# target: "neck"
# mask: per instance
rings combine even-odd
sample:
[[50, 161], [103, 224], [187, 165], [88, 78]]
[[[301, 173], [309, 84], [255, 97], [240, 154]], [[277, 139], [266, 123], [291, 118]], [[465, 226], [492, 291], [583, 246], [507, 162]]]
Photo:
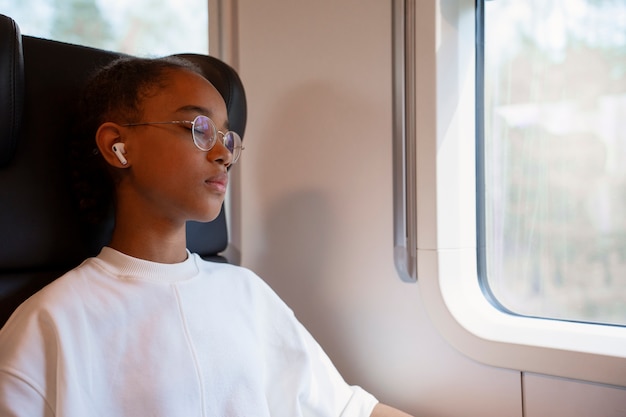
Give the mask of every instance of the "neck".
[[172, 225], [165, 222], [160, 224], [149, 224], [139, 221], [135, 222], [123, 217], [118, 217], [109, 246], [114, 249], [133, 257], [154, 262], [163, 263], [176, 263], [184, 261], [187, 257], [186, 244], [186, 233], [185, 224], [179, 225]]

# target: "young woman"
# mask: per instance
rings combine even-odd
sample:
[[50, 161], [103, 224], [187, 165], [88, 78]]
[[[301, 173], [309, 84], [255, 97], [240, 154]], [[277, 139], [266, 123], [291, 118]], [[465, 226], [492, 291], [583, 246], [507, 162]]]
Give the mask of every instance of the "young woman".
[[[0, 416], [124, 417], [151, 416], [407, 416], [381, 403], [359, 387], [346, 384], [323, 351], [274, 292], [251, 271], [232, 265], [207, 262], [186, 250], [185, 223], [190, 220], [211, 222], [219, 213], [227, 188], [229, 167], [237, 160], [241, 151], [241, 138], [228, 130], [227, 107], [217, 90], [190, 64], [183, 60], [122, 58], [100, 71], [88, 86], [83, 104], [84, 123], [96, 143], [99, 164], [86, 164], [106, 171], [107, 182], [83, 184], [78, 188], [105, 197], [107, 188], [114, 193], [116, 221], [112, 239], [97, 257], [89, 259], [23, 303], [0, 332]], [[91, 198], [83, 197], [84, 209], [99, 205]]]

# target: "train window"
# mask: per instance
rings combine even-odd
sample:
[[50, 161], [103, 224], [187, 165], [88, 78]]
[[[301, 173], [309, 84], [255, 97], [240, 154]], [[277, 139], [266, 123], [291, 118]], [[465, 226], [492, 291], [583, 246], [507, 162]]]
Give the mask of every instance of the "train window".
[[626, 210], [626, 113], [626, 2], [585, 0], [496, 0], [481, 2], [482, 46], [479, 50], [478, 71], [477, 129], [479, 270], [483, 286], [493, 302], [502, 309], [516, 315], [626, 326], [626, 218], [623, 214]]
[[131, 2], [122, 0], [69, 0], [60, 2], [55, 0], [22, 0], [0, 3], [0, 13], [10, 16], [17, 22], [23, 34], [133, 54], [156, 56], [179, 52], [208, 53], [208, 0], [135, 0]]

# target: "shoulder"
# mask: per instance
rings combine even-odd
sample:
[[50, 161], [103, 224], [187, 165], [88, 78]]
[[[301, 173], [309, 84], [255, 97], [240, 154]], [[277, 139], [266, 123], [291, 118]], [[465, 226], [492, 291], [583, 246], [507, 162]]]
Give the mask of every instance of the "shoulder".
[[292, 314], [291, 310], [268, 284], [258, 275], [253, 271], [245, 267], [225, 263], [213, 262], [204, 260], [196, 254], [192, 254], [195, 258], [200, 272], [199, 277], [203, 285], [211, 286], [213, 291], [218, 291], [225, 296], [234, 297], [244, 302], [253, 304], [260, 308], [260, 304], [266, 304], [276, 309], [288, 312], [288, 314]]
[[221, 281], [233, 285], [242, 285], [255, 287], [273, 292], [263, 279], [250, 269], [240, 266], [226, 263], [203, 260], [198, 254], [190, 254], [195, 258], [200, 274], [205, 277], [209, 277], [213, 280]]
[[54, 352], [58, 345], [59, 335], [59, 322], [71, 322], [72, 318], [71, 309], [67, 306], [78, 298], [73, 295], [75, 285], [74, 280], [77, 276], [76, 271], [72, 270], [53, 281], [23, 302], [13, 313], [0, 331], [0, 371], [10, 366], [19, 369], [26, 367], [28, 360], [38, 364], [43, 362], [46, 351]]
[[13, 327], [17, 329], [30, 327], [35, 324], [41, 326], [54, 320], [54, 316], [63, 315], [63, 311], [71, 311], [67, 314], [71, 316], [72, 305], [85, 302], [83, 294], [89, 286], [89, 277], [96, 275], [95, 270], [96, 266], [91, 258], [62, 275], [25, 300], [13, 313], [0, 332], [4, 333]]

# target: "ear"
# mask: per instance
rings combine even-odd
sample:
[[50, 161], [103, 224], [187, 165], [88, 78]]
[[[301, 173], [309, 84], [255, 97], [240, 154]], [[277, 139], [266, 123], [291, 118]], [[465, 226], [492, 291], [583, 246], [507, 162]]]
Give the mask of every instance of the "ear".
[[118, 124], [111, 122], [106, 122], [100, 126], [96, 133], [96, 143], [100, 153], [111, 166], [118, 168], [125, 168], [130, 166], [130, 160], [127, 158], [127, 163], [123, 164], [113, 150], [113, 146], [117, 143], [123, 143], [122, 139], [121, 128]]

